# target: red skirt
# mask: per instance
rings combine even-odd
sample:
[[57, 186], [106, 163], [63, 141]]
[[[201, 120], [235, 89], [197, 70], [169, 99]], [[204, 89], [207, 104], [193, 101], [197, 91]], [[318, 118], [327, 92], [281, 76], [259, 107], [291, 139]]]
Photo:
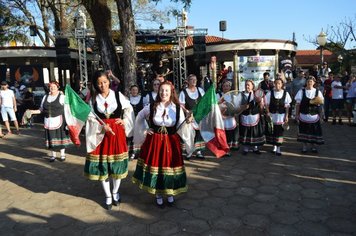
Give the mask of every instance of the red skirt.
[[84, 171], [85, 175], [90, 179], [95, 180], [106, 180], [109, 176], [113, 178], [120, 179], [125, 178], [128, 173], [128, 151], [124, 126], [115, 124], [115, 119], [104, 119], [103, 121], [107, 124], [109, 124], [115, 135], [108, 132], [106, 132], [102, 142], [98, 145], [96, 149], [87, 155]]
[[180, 138], [178, 134], [165, 134], [155, 133], [152, 135], [147, 135], [146, 139], [141, 148], [139, 160], [138, 158], [136, 169], [133, 176], [133, 182], [138, 184], [141, 189], [144, 189], [153, 194], [160, 194], [175, 195], [187, 191], [186, 179], [186, 175], [180, 143]]

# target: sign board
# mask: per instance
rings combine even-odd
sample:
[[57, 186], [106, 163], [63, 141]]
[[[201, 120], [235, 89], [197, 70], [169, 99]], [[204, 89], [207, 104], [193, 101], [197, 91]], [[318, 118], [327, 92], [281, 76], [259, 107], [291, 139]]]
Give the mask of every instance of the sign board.
[[248, 80], [252, 80], [254, 83], [256, 87], [257, 87], [259, 83], [263, 80], [263, 73], [268, 72], [270, 73], [270, 79], [274, 81], [275, 65], [275, 56], [243, 56], [239, 57], [239, 90], [244, 92], [245, 88], [245, 81]]

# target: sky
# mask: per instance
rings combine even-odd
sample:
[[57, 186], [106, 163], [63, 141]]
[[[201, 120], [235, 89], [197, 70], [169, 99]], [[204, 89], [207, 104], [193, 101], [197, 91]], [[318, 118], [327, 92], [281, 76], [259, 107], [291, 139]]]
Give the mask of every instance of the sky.
[[[322, 29], [326, 30], [329, 26], [336, 26], [346, 19], [354, 19], [356, 26], [356, 0], [297, 0], [293, 1], [277, 0], [221, 0], [217, 1], [207, 0], [192, 0], [191, 8], [188, 11], [188, 25], [197, 28], [208, 28], [208, 35], [212, 35], [222, 37], [233, 40], [242, 39], [271, 39], [292, 40], [294, 31], [298, 45], [298, 50], [314, 49], [317, 47], [306, 40], [315, 37], [320, 33]], [[172, 19], [170, 24], [163, 24], [165, 29], [173, 29], [177, 27], [176, 20]], [[227, 29], [223, 34], [219, 29], [219, 21], [227, 21]], [[160, 26], [148, 23], [140, 25], [149, 28], [157, 28]], [[170, 4], [177, 8], [181, 10], [181, 5], [177, 4]], [[169, 0], [164, 0], [161, 2], [166, 2]]]

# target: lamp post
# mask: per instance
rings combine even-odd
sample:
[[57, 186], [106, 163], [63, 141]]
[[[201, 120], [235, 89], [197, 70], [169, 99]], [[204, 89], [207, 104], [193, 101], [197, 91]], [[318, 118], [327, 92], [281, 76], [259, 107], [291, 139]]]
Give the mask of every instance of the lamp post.
[[317, 37], [317, 41], [320, 47], [320, 54], [321, 68], [322, 68], [324, 60], [323, 53], [323, 48], [326, 44], [327, 40], [327, 35], [323, 32], [323, 28], [322, 30], [318, 36]]
[[342, 67], [342, 63], [343, 59], [342, 55], [339, 55], [337, 58], [337, 59], [339, 63], [339, 73], [341, 73]]

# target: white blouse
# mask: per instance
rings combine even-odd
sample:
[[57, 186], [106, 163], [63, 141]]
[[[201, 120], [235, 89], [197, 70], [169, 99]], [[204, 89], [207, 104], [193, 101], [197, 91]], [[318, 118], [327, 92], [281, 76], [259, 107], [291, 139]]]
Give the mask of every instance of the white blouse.
[[65, 94], [64, 96], [60, 91], [58, 94], [54, 96], [49, 94], [44, 96], [41, 102], [40, 108], [41, 110], [43, 109], [43, 105], [45, 101], [45, 100], [47, 96], [47, 102], [50, 103], [54, 102], [57, 98], [59, 96], [60, 96], [59, 99], [59, 103], [62, 105], [64, 105], [65, 98]]
[[[260, 119], [260, 114], [250, 115], [245, 115], [241, 114], [240, 117], [240, 123], [244, 126], [249, 127], [256, 126], [258, 123]], [[246, 98], [247, 99], [249, 95], [249, 93], [245, 91], [243, 92], [238, 94], [237, 96], [236, 103], [236, 107], [238, 108], [242, 105], [243, 97], [244, 95]], [[250, 100], [251, 102], [254, 98], [254, 94], [252, 91], [251, 94]]]
[[[195, 91], [196, 92], [191, 92], [191, 90], [187, 88], [188, 89], [185, 89], [188, 95], [191, 99], [197, 99], [199, 96], [198, 89], [202, 97], [205, 93], [204, 90], [202, 88], [198, 87], [197, 88]], [[182, 91], [181, 90], [179, 97], [179, 101], [181, 104], [185, 104], [186, 103], [185, 100], [185, 93]]]
[[[236, 128], [237, 124], [237, 122], [234, 116], [224, 116], [223, 114], [223, 118], [224, 126], [225, 130], [232, 130]], [[236, 105], [236, 96], [232, 94], [222, 94], [222, 96], [226, 102], [230, 103], [236, 108], [235, 103]], [[216, 94], [218, 100], [221, 100], [219, 92], [217, 95]], [[223, 106], [224, 108], [224, 103], [220, 104], [219, 103], [220, 110]]]
[[[117, 103], [115, 93], [113, 90], [110, 90], [108, 95], [105, 99], [101, 94], [98, 94], [96, 98], [97, 108], [99, 112], [104, 114], [105, 112], [105, 101], [107, 105], [107, 113], [113, 113], [117, 108]], [[131, 105], [129, 100], [120, 92], [119, 93], [119, 97], [122, 108], [122, 109], [131, 108]], [[92, 107], [92, 102], [90, 99], [90, 104]]]
[[[155, 125], [160, 126], [173, 127], [176, 123], [176, 105], [172, 103], [170, 104], [166, 107], [161, 103], [156, 107], [156, 112], [153, 118], [153, 121]], [[144, 119], [148, 119], [149, 118], [150, 110], [150, 106], [146, 106], [137, 114], [137, 119], [142, 120], [144, 117]], [[178, 122], [177, 125], [178, 127], [185, 119], [183, 109], [180, 109], [180, 117]]]
[[151, 91], [151, 92], [147, 94], [143, 100], [144, 105], [146, 105], [150, 103], [150, 93], [151, 93], [154, 100], [156, 99], [157, 95], [157, 93], [153, 91]]
[[130, 102], [132, 105], [136, 105], [140, 102], [141, 98], [141, 95], [137, 95], [139, 96], [130, 96]]

